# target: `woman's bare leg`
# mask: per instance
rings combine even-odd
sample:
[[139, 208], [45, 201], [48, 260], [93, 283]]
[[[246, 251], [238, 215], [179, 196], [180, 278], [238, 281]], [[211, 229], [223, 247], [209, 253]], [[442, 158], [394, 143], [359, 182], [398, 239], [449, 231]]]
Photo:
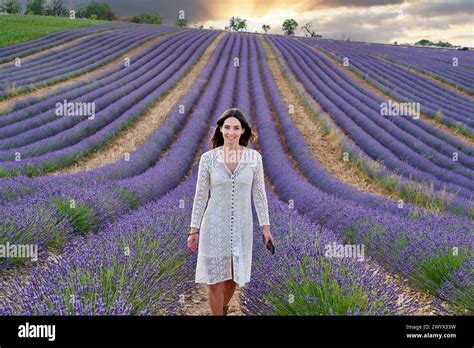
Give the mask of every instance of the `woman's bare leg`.
[[[209, 304], [211, 309], [212, 315], [221, 315], [225, 314], [223, 310], [226, 305], [227, 306], [234, 293], [236, 286], [236, 284], [233, 279], [231, 279], [225, 281], [217, 283], [212, 285], [208, 285], [208, 294]], [[233, 264], [231, 259], [231, 266], [232, 278], [233, 278]]]
[[223, 315], [224, 299], [224, 282], [220, 282], [212, 285], [208, 285], [208, 294], [209, 304], [211, 309], [212, 315]]
[[236, 288], [236, 284], [234, 280], [233, 279], [229, 279], [224, 282], [224, 297], [223, 306], [226, 307], [229, 303], [234, 293]]
[[[235, 291], [236, 287], [236, 282], [232, 279], [231, 279], [224, 281], [224, 302], [223, 306], [226, 307], [229, 303]], [[231, 263], [232, 277], [233, 279], [234, 278], [233, 274], [233, 265], [232, 260], [231, 258]]]

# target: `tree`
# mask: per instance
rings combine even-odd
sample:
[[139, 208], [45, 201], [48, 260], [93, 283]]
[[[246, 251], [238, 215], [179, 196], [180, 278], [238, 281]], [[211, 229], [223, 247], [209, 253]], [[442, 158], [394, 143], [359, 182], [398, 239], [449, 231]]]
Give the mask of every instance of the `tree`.
[[270, 29], [270, 25], [263, 24], [262, 26], [262, 30], [263, 29], [266, 34], [269, 29]]
[[293, 19], [286, 19], [283, 23], [282, 29], [283, 31], [286, 35], [294, 35], [294, 33], [298, 25], [298, 23]]
[[97, 17], [97, 19], [104, 20], [114, 20], [116, 19], [115, 15], [107, 3], [100, 3], [93, 1], [92, 2], [78, 10], [75, 17], [82, 18], [90, 18], [94, 13]]
[[182, 28], [186, 27], [187, 25], [187, 20], [185, 19], [179, 19], [176, 21], [176, 25]]
[[28, 0], [26, 6], [26, 13], [30, 15], [43, 15], [45, 11], [45, 1], [43, 0]]
[[230, 18], [229, 24], [229, 28], [232, 30], [237, 31], [247, 29], [247, 21], [246, 19], [242, 19], [238, 17], [234, 17], [234, 16]]
[[130, 21], [134, 23], [157, 24], [161, 24], [163, 20], [163, 18], [159, 15], [161, 14], [156, 14], [156, 15], [148, 13], [140, 13], [142, 14], [135, 15]]
[[314, 31], [312, 27], [312, 23], [306, 23], [302, 28], [302, 30], [306, 37], [320, 38], [323, 36], [319, 34], [318, 34]]
[[46, 7], [45, 14], [48, 16], [66, 17], [69, 13], [68, 9], [65, 6], [63, 0], [52, 0], [50, 4]]
[[414, 44], [415, 45], [430, 46], [449, 47], [454, 47], [448, 42], [437, 41], [439, 42], [437, 43], [436, 43], [426, 39], [422, 39]]
[[430, 41], [426, 39], [423, 39], [415, 43], [415, 45], [430, 45], [434, 44]]
[[0, 5], [0, 12], [4, 12], [10, 14], [17, 14], [21, 12], [21, 6], [19, 0], [7, 0]]

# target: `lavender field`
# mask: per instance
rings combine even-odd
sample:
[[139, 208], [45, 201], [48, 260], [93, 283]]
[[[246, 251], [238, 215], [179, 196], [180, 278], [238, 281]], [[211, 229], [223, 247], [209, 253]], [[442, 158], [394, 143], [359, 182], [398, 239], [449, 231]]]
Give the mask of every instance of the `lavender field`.
[[250, 146], [262, 154], [272, 232], [276, 239], [274, 256], [267, 252], [261, 242], [261, 227], [254, 225], [252, 281], [239, 290], [233, 315], [472, 315], [474, 310], [473, 252], [474, 208], [474, 52], [436, 49], [205, 29], [185, 29], [172, 25], [127, 24], [93, 26], [56, 32], [34, 40], [0, 49], [0, 315], [196, 315], [189, 297], [199, 289], [194, 280], [196, 257], [186, 246], [200, 155], [208, 150], [215, 122], [226, 109], [235, 107], [243, 111], [259, 138]]

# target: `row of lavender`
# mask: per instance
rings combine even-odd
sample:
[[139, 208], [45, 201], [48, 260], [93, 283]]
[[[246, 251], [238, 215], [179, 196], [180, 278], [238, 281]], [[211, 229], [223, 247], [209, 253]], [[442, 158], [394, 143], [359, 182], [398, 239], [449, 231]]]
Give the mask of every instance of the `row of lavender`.
[[[50, 232], [47, 222], [57, 220], [57, 210], [50, 202], [53, 197], [59, 197], [67, 202], [73, 198], [77, 207], [85, 206], [82, 221], [90, 221], [85, 225], [74, 226], [74, 219], [70, 219], [76, 232], [97, 231], [108, 222], [118, 217], [128, 210], [166, 193], [170, 189], [176, 186], [189, 169], [195, 148], [199, 146], [199, 136], [190, 141], [186, 136], [179, 137], [171, 149], [168, 149], [176, 133], [181, 134], [202, 128], [206, 122], [225, 70], [226, 61], [218, 62], [218, 56], [226, 45], [225, 56], [230, 54], [231, 38], [225, 38], [216, 49], [210, 61], [191, 91], [182, 101], [186, 107], [186, 114], [179, 113], [179, 105], [171, 112], [163, 125], [150, 136], [146, 143], [130, 155], [130, 161], [121, 161], [93, 171], [76, 175], [63, 175], [56, 177], [30, 179], [26, 178], [17, 178], [28, 184], [22, 187], [13, 179], [5, 179], [1, 181], [3, 203], [5, 203], [2, 215], [11, 218], [2, 220], [4, 228], [7, 232], [4, 238], [19, 243], [35, 243], [46, 247], [55, 240], [54, 230]], [[45, 222], [41, 226], [34, 217], [35, 212], [48, 214], [42, 217]], [[197, 106], [193, 112], [193, 105], [197, 102]], [[180, 158], [181, 162], [174, 159]]]
[[[466, 150], [457, 150], [459, 161], [454, 161], [451, 154], [441, 150], [436, 151], [427, 140], [430, 134], [415, 125], [409, 126], [410, 121], [401, 118], [396, 122], [380, 116], [380, 107], [375, 96], [370, 99], [367, 92], [364, 94], [339, 76], [343, 73], [334, 65], [323, 69], [316, 53], [303, 44], [289, 39], [269, 35], [268, 40], [272, 42], [286, 60], [293, 73], [322, 108], [332, 116], [339, 127], [367, 154], [373, 159], [382, 161], [387, 168], [408, 178], [416, 181], [432, 183], [437, 191], [446, 187], [448, 191], [452, 192], [465, 199], [469, 200], [472, 195], [473, 184], [472, 157], [468, 154], [473, 150], [465, 145]], [[443, 145], [448, 147], [454, 143], [448, 145], [448, 141], [431, 137], [430, 141], [435, 142], [438, 146]], [[403, 128], [399, 126], [400, 122], [408, 123]], [[416, 132], [416, 136], [409, 133]]]
[[133, 26], [97, 34], [75, 43], [71, 44], [59, 51], [52, 51], [26, 60], [18, 66], [16, 62], [3, 67], [0, 71], [0, 99], [8, 97], [11, 93], [25, 92], [44, 85], [64, 80], [76, 75], [89, 71], [102, 65], [148, 40], [159, 35], [178, 30], [176, 26], [163, 26], [155, 27], [141, 26], [137, 27]]
[[180, 208], [180, 200], [184, 199], [182, 192], [177, 191], [173, 196], [169, 195], [156, 202], [148, 204], [129, 214], [123, 215], [121, 219], [105, 228], [99, 233], [70, 239], [64, 253], [58, 257], [42, 261], [32, 270], [28, 279], [29, 283], [27, 287], [18, 276], [7, 284], [0, 284], [0, 315], [166, 315], [175, 314], [184, 294], [188, 293], [194, 285], [193, 272], [193, 259], [186, 250], [186, 238], [184, 232], [189, 222], [189, 197], [185, 202], [186, 209]]
[[136, 26], [135, 24], [127, 23], [113, 23], [111, 24], [105, 24], [90, 26], [79, 28], [60, 31], [45, 35], [37, 39], [14, 45], [0, 48], [0, 63], [7, 61], [13, 60], [16, 58], [25, 56], [54, 47], [84, 36], [108, 30], [111, 30]]
[[[7, 112], [1, 119], [0, 124], [2, 128], [2, 138], [10, 137], [24, 130], [32, 129], [35, 125], [28, 127], [26, 123], [22, 129], [15, 130], [15, 127], [9, 128], [5, 128], [5, 126], [29, 120], [40, 113], [52, 109], [56, 102], [63, 99], [72, 100], [96, 89], [102, 88], [96, 96], [102, 96], [106, 92], [110, 92], [111, 88], [103, 89], [106, 85], [112, 85], [129, 74], [133, 74], [139, 68], [145, 66], [148, 70], [151, 66], [146, 66], [149, 62], [173, 44], [179, 44], [180, 38], [186, 38], [188, 34], [197, 33], [194, 31], [188, 31], [170, 35], [136, 54], [130, 57], [130, 66], [126, 66], [122, 64], [116, 65], [96, 75], [93, 80], [78, 81], [73, 84], [60, 88], [55, 88], [52, 92], [40, 97], [35, 96], [23, 98], [15, 103], [12, 107], [11, 112]], [[139, 70], [142, 74], [145, 70]], [[44, 122], [49, 121], [41, 119]], [[117, 84], [113, 87], [117, 88]], [[127, 83], [127, 80], [122, 81]]]
[[[362, 192], [338, 180], [325, 170], [314, 158], [304, 139], [288, 114], [288, 107], [284, 105], [279, 96], [278, 90], [273, 81], [269, 79], [267, 85], [270, 97], [283, 133], [285, 135], [286, 143], [293, 157], [298, 164], [300, 170], [307, 178], [310, 183], [316, 186], [325, 192], [337, 197], [358, 202], [372, 208], [381, 208], [394, 214], [408, 216], [415, 214], [417, 205], [407, 204], [401, 208], [398, 202], [391, 201], [385, 198]], [[448, 203], [448, 210], [463, 215], [471, 216], [474, 214], [465, 200], [456, 199]], [[271, 76], [268, 73], [264, 76]]]
[[474, 54], [470, 51], [464, 51], [448, 49], [438, 49], [415, 47], [410, 47], [376, 44], [372, 43], [368, 44], [352, 43], [345, 43], [356, 49], [361, 49], [381, 58], [398, 63], [431, 75], [436, 78], [451, 84], [460, 89], [474, 95]]
[[457, 128], [464, 133], [472, 135], [472, 125], [473, 127], [472, 110], [474, 106], [474, 101], [468, 97], [434, 82], [428, 78], [403, 68], [394, 63], [373, 56], [365, 51], [363, 45], [353, 45], [349, 47], [340, 42], [307, 40], [308, 43], [326, 51], [331, 54], [343, 64], [362, 76], [368, 81], [386, 93], [404, 102], [420, 102], [420, 111], [432, 118], [439, 120], [448, 126]]
[[[362, 203], [352, 202], [324, 192], [317, 187], [302, 180], [292, 166], [279, 139], [277, 130], [272, 118], [272, 113], [284, 113], [289, 117], [285, 109], [273, 109], [266, 92], [277, 93], [276, 87], [267, 88], [274, 84], [266, 60], [262, 46], [255, 39], [249, 54], [257, 61], [261, 61], [261, 71], [256, 64], [252, 64], [252, 92], [254, 96], [255, 113], [261, 141], [262, 152], [266, 161], [266, 173], [272, 181], [281, 199], [292, 203], [298, 211], [317, 223], [339, 234], [347, 243], [364, 245], [369, 255], [380, 264], [405, 277], [417, 288], [424, 289], [437, 296], [443, 298], [468, 310], [473, 311], [471, 261], [470, 257], [472, 250], [472, 220], [447, 214], [443, 216], [429, 214], [409, 217], [367, 207]], [[266, 88], [259, 76], [266, 80]], [[291, 138], [286, 141], [291, 142]]]
[[[272, 42], [268, 40], [268, 44], [272, 47], [281, 68], [288, 79], [293, 89], [301, 96], [302, 100], [306, 105], [316, 116], [317, 121], [327, 134], [335, 133], [340, 140], [340, 146], [341, 152], [349, 160], [359, 167], [372, 179], [389, 192], [393, 192], [402, 199], [402, 201], [410, 202], [429, 209], [442, 212], [449, 211], [458, 214], [470, 216], [474, 216], [474, 208], [471, 201], [463, 198], [457, 197], [456, 194], [446, 192], [444, 189], [439, 190], [435, 190], [433, 186], [427, 185], [422, 179], [421, 183], [401, 176], [375, 161], [362, 150], [334, 121], [330, 114], [326, 113], [316, 102], [314, 98], [310, 92], [300, 82], [288, 65], [286, 60]], [[442, 139], [447, 135], [439, 130], [439, 137]]]
[[[142, 57], [135, 62], [125, 71], [121, 70], [88, 85], [50, 97], [41, 102], [45, 111], [35, 114], [31, 112], [37, 103], [5, 115], [11, 119], [18, 117], [22, 120], [1, 128], [14, 135], [1, 140], [2, 146], [13, 149], [0, 151], [0, 156], [3, 161], [0, 166], [5, 175], [33, 175], [70, 165], [105, 142], [143, 113], [151, 102], [172, 87], [200, 56], [213, 39], [216, 33], [200, 32], [196, 30], [177, 34], [163, 42], [158, 43]], [[72, 102], [93, 103], [97, 110], [93, 116], [57, 117], [55, 106], [66, 98]], [[16, 160], [19, 154], [21, 160]]]

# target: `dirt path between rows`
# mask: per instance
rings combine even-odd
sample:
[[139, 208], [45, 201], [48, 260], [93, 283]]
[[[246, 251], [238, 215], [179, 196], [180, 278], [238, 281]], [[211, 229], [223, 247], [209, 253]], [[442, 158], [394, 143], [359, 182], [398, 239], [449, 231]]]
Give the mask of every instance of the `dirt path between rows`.
[[342, 156], [341, 149], [337, 140], [333, 134], [327, 134], [317, 122], [316, 117], [305, 105], [299, 96], [297, 96], [290, 84], [290, 82], [285, 78], [275, 54], [270, 46], [265, 40], [263, 36], [259, 36], [263, 46], [267, 59], [267, 63], [279, 91], [284, 104], [294, 106], [294, 113], [290, 115], [294, 124], [297, 126], [313, 156], [329, 173], [345, 183], [350, 185], [361, 191], [387, 197], [394, 200], [399, 199], [394, 193], [390, 193], [371, 179], [368, 176], [362, 169], [348, 161], [346, 162], [341, 160]]
[[[182, 316], [208, 316], [212, 315], [208, 302], [208, 294], [207, 285], [203, 284], [197, 284], [196, 288], [188, 294], [185, 294], [184, 300], [181, 305], [176, 314]], [[229, 303], [229, 308], [227, 316], [242, 316], [243, 314], [240, 309], [239, 298], [241, 293], [241, 289], [237, 284], [235, 292]]]
[[[366, 89], [379, 96], [382, 98], [395, 100], [395, 98], [389, 94], [385, 93], [366, 81], [357, 74], [352, 71], [349, 67], [345, 67], [340, 64], [335, 58], [328, 53], [314, 46], [312, 46], [303, 41], [300, 41], [305, 45], [319, 54], [323, 55], [333, 62], [337, 66], [346, 73], [356, 80], [358, 84], [362, 85]], [[470, 146], [474, 146], [474, 140], [456, 130], [445, 125], [423, 114], [420, 114], [420, 120], [433, 126], [456, 138], [461, 141]], [[404, 68], [408, 70], [413, 73], [427, 77], [427, 76], [420, 73], [413, 69]], [[456, 89], [451, 87], [452, 90], [460, 94], [460, 91]], [[439, 81], [429, 78], [435, 83], [439, 83]], [[450, 88], [447, 86], [442, 84], [443, 87]]]
[[155, 105], [137, 120], [128, 128], [118, 134], [107, 144], [103, 147], [87, 156], [77, 164], [71, 167], [64, 168], [49, 174], [54, 175], [86, 171], [112, 163], [124, 159], [125, 153], [131, 153], [144, 143], [147, 138], [157, 129], [160, 127], [168, 114], [189, 91], [200, 75], [217, 45], [226, 33], [220, 33], [209, 46], [198, 60], [182, 78], [168, 91], [155, 102]]
[[[85, 40], [88, 40], [106, 32], [110, 32], [115, 29], [110, 29], [102, 31], [85, 35], [69, 41], [63, 43], [59, 45], [48, 48], [22, 57], [21, 58], [22, 65], [23, 64], [33, 58], [39, 58], [43, 55], [56, 52], [57, 51], [66, 48], [75, 44], [78, 44]], [[0, 64], [0, 69], [9, 65], [14, 65], [14, 61], [15, 60], [3, 63]]]

